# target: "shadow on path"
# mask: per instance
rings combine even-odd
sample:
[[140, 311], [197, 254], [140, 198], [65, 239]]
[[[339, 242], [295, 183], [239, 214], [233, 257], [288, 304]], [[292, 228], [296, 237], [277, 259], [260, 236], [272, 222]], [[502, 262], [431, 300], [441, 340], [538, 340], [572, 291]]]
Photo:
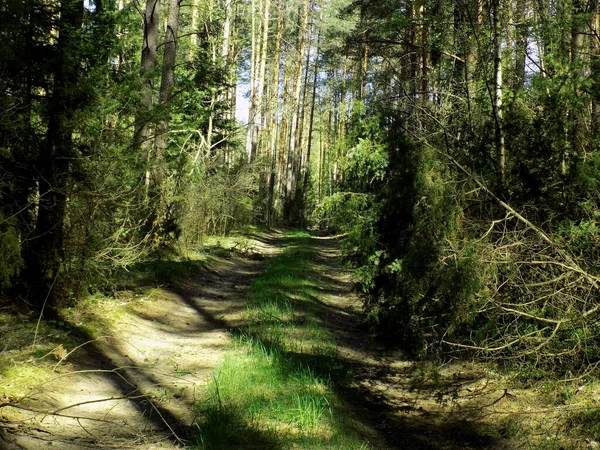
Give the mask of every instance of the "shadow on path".
[[[80, 450], [93, 448], [144, 449], [186, 447], [196, 438], [195, 410], [198, 388], [205, 384], [222, 356], [229, 331], [238, 326], [246, 306], [246, 288], [263, 270], [266, 262], [242, 257], [233, 252], [225, 258], [215, 258], [210, 267], [187, 273], [187, 267], [172, 267], [188, 263], [171, 262], [169, 268], [174, 274], [184, 273], [184, 277], [165, 284], [163, 280], [152, 288], [148, 297], [128, 303], [117, 317], [118, 323], [109, 323], [97, 314], [93, 317], [94, 329], [110, 336], [96, 340], [84, 324], [70, 323], [67, 317], [61, 318], [74, 340], [81, 345], [68, 359], [68, 365], [59, 365], [56, 379], [45, 385], [22, 405], [30, 410], [29, 416], [2, 426], [3, 431], [0, 447], [37, 450], [43, 446], [53, 445], [64, 450]], [[268, 247], [277, 241], [276, 237], [265, 237], [261, 245], [265, 250], [274, 251]], [[146, 280], [146, 287], [152, 287], [151, 280]]]
[[336, 339], [338, 353], [291, 352], [285, 343], [259, 334], [252, 335], [252, 339], [281, 356], [278, 360], [281, 365], [281, 371], [293, 376], [308, 367], [314, 373], [334, 381], [336, 389], [348, 405], [348, 413], [376, 432], [360, 431], [375, 448], [414, 450], [433, 450], [500, 449], [505, 448], [500, 436], [486, 424], [478, 420], [477, 412], [489, 392], [473, 395], [465, 405], [454, 401], [453, 396], [462, 395], [461, 391], [477, 383], [478, 377], [469, 378], [458, 383], [456, 378], [427, 378], [427, 374], [420, 374], [418, 363], [385, 357], [385, 349], [377, 345], [361, 324], [362, 311], [359, 302], [351, 292], [352, 284], [339, 268], [338, 242], [332, 238], [320, 237], [316, 239], [318, 253], [310, 268], [297, 267], [308, 280], [317, 279], [321, 289], [308, 287], [300, 282], [295, 286], [264, 285], [278, 301], [293, 302], [305, 310], [307, 321], [316, 323], [332, 332]]

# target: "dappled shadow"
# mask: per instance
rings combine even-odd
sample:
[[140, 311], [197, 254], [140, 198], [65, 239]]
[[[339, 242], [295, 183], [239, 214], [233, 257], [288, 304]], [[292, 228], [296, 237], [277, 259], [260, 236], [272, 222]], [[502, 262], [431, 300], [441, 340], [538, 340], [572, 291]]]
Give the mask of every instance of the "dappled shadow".
[[[113, 335], [108, 339], [93, 340], [85, 325], [65, 322], [77, 342], [83, 345], [68, 358], [68, 366], [58, 366], [65, 381], [57, 389], [48, 384], [45, 400], [61, 413], [80, 419], [59, 418], [62, 436], [78, 442], [81, 448], [103, 448], [107, 436], [113, 436], [111, 443], [122, 448], [136, 447], [142, 437], [174, 446], [193, 443], [198, 435], [195, 407], [198, 388], [206, 384], [219, 360], [229, 331], [277, 356], [275, 362], [283, 377], [298, 378], [307, 370], [331, 384], [344, 400], [343, 404], [332, 405], [334, 416], [358, 418], [347, 423], [354, 433], [370, 441], [375, 448], [422, 449], [501, 449], [502, 443], [493, 430], [476, 420], [490, 395], [485, 385], [476, 389], [477, 376], [454, 377], [442, 376], [438, 378], [410, 362], [395, 366], [360, 325], [360, 306], [346, 300], [351, 288], [350, 280], [340, 275], [336, 240], [327, 237], [316, 239], [260, 235], [254, 238], [264, 245], [296, 247], [295, 252], [310, 251], [307, 247], [316, 243], [320, 252], [306, 264], [299, 261], [294, 268], [297, 278], [292, 280], [283, 272], [260, 285], [260, 293], [274, 302], [295, 304], [302, 313], [286, 317], [271, 317], [265, 312], [264, 320], [276, 327], [309, 327], [316, 323], [334, 334], [338, 349], [317, 344], [300, 349], [241, 324], [247, 300], [258, 288], [246, 289], [269, 262], [259, 262], [241, 257], [234, 253], [214, 260], [210, 268], [184, 262], [148, 266], [145, 279], [148, 287], [161, 286], [161, 293], [131, 303], [118, 324], [104, 323], [101, 317], [95, 317], [96, 328]], [[202, 423], [202, 435], [211, 439], [214, 448], [235, 448], [235, 442], [219, 442], [218, 436], [209, 437], [223, 425], [244, 434], [244, 448], [277, 449], [280, 442], [272, 431], [255, 428], [242, 420], [235, 410], [216, 404]], [[460, 404], [455, 397], [464, 395], [466, 389], [472, 390], [472, 398]], [[370, 431], [361, 426], [360, 422], [370, 426]]]
[[[476, 374], [459, 377], [436, 378], [420, 370], [417, 364], [406, 361], [401, 367], [391, 367], [389, 359], [385, 357], [385, 349], [378, 346], [361, 325], [359, 307], [345, 300], [351, 290], [351, 280], [340, 276], [337, 243], [333, 238], [316, 238], [319, 251], [310, 266], [296, 266], [297, 282], [288, 278], [279, 283], [277, 277], [272, 277], [268, 283], [261, 283], [261, 295], [283, 304], [290, 301], [303, 312], [304, 317], [263, 319], [263, 323], [281, 327], [301, 326], [305, 322], [316, 323], [332, 332], [335, 337], [338, 350], [333, 352], [323, 352], [321, 347], [308, 348], [301, 351], [291, 350], [288, 342], [273, 338], [249, 327], [242, 328], [238, 333], [269, 353], [278, 356], [275, 360], [283, 376], [294, 377], [307, 369], [321, 378], [330, 380], [345, 402], [334, 414], [348, 414], [347, 407], [362, 422], [378, 432], [378, 437], [365, 435], [363, 430], [357, 430], [376, 447], [402, 449], [427, 450], [499, 449], [504, 448], [497, 431], [477, 419], [490, 393], [485, 387], [478, 392], [475, 388], [467, 402], [459, 403], [455, 401], [457, 396], [464, 396], [465, 388], [470, 389], [481, 377]], [[290, 245], [302, 246], [308, 244], [300, 239], [290, 239]], [[319, 289], [323, 284], [327, 289]]]
[[[66, 316], [58, 318], [70, 332], [76, 349], [58, 369], [57, 379], [45, 385], [25, 406], [44, 412], [43, 416], [52, 418], [53, 422], [37, 431], [38, 426], [15, 429], [14, 433], [24, 444], [24, 448], [36, 448], [50, 441], [65, 448], [152, 448], [152, 442], [177, 447], [195, 443], [198, 433], [195, 414], [197, 394], [210, 377], [213, 369], [219, 362], [226, 344], [228, 331], [239, 325], [246, 306], [246, 288], [263, 269], [265, 263], [241, 257], [235, 252], [229, 252], [225, 258], [213, 257], [210, 269], [203, 263], [189, 262], [154, 262], [141, 268], [140, 284], [146, 287], [145, 295], [127, 303], [116, 318], [116, 323], [106, 321], [97, 314], [92, 316], [94, 333], [86, 323], [76, 323]], [[268, 435], [261, 436], [258, 431], [244, 430], [255, 433], [256, 448], [274, 448]], [[99, 332], [108, 336], [101, 339], [93, 339]]]
[[202, 437], [200, 442], [204, 448], [212, 450], [228, 450], [238, 448], [248, 450], [277, 450], [282, 449], [280, 441], [274, 432], [268, 430], [260, 429], [249, 424], [236, 408], [230, 407], [218, 404], [204, 410], [205, 420], [197, 427]]
[[351, 278], [342, 275], [336, 268], [340, 266], [340, 258], [337, 250], [338, 244], [334, 238], [324, 237], [318, 239], [321, 250], [316, 261], [319, 280], [334, 287], [327, 297], [318, 299], [320, 321], [326, 324], [335, 335], [341, 358], [351, 367], [351, 377], [339, 386], [339, 390], [350, 403], [358, 406], [361, 419], [373, 425], [381, 434], [389, 448], [422, 450], [431, 449], [457, 450], [468, 449], [501, 449], [506, 448], [498, 432], [498, 427], [493, 427], [479, 419], [486, 407], [499, 402], [507, 392], [497, 392], [488, 385], [483, 374], [466, 370], [444, 373], [439, 368], [404, 359], [401, 354], [388, 356], [385, 348], [378, 344], [361, 323], [362, 311], [357, 301], [350, 301], [352, 286]]
[[[181, 283], [170, 287], [169, 291], [174, 293], [200, 316], [204, 320], [214, 327], [228, 330], [240, 325], [241, 315], [246, 309], [246, 296], [244, 291], [259, 274], [263, 271], [263, 266], [253, 261], [240, 258], [224, 262], [234, 269], [225, 277], [216, 272], [207, 273], [200, 283]], [[226, 314], [230, 316], [229, 320], [222, 319]]]

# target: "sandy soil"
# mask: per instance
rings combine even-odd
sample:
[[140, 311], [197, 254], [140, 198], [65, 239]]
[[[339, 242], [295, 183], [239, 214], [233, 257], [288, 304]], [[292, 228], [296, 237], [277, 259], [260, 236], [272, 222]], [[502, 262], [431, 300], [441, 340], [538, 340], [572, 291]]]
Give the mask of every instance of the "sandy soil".
[[149, 296], [127, 300], [111, 307], [119, 311], [107, 314], [112, 320], [103, 322], [102, 307], [80, 311], [72, 317], [80, 325], [93, 318], [97, 326], [99, 321], [103, 337], [94, 340], [89, 336], [79, 336], [84, 341], [93, 340], [75, 351], [56, 368], [56, 378], [40, 387], [27, 398], [18, 403], [26, 409], [3, 408], [2, 413], [3, 425], [0, 429], [0, 449], [23, 449], [58, 448], [62, 450], [79, 450], [95, 448], [130, 449], [157, 449], [182, 447], [189, 443], [188, 438], [193, 435], [194, 408], [200, 388], [211, 381], [213, 370], [220, 362], [229, 339], [229, 330], [239, 326], [246, 301], [246, 289], [264, 269], [266, 259], [278, 252], [279, 237], [275, 234], [251, 239], [250, 245], [254, 254], [253, 259], [233, 254], [229, 257], [216, 259], [200, 276], [178, 285], [152, 290]]
[[[52, 448], [79, 450], [95, 448], [133, 449], [155, 449], [185, 447], [194, 433], [194, 407], [200, 388], [210, 382], [215, 367], [221, 361], [231, 328], [239, 327], [247, 296], [245, 290], [264, 269], [266, 260], [280, 250], [283, 241], [277, 233], [256, 238], [251, 246], [267, 259], [235, 256], [218, 260], [199, 276], [179, 285], [153, 291], [150, 296], [130, 301], [120, 309], [119, 320], [106, 322], [103, 328], [105, 337], [83, 346], [58, 367], [58, 377], [22, 403], [29, 411], [11, 410], [9, 418], [3, 409], [4, 431], [0, 428], [0, 449], [29, 449]], [[320, 237], [316, 263], [323, 283], [321, 324], [335, 333], [341, 358], [351, 365], [353, 374], [349, 383], [340, 389], [353, 414], [365, 427], [365, 433], [375, 448], [420, 450], [509, 449], [505, 436], [523, 429], [536, 429], [535, 422], [530, 426], [526, 423], [548, 417], [555, 419], [560, 415], [538, 401], [534, 390], [512, 388], [508, 380], [482, 365], [461, 362], [436, 366], [407, 360], [401, 353], [389, 351], [377, 343], [361, 325], [362, 308], [347, 272], [340, 269], [337, 241], [330, 237]], [[545, 439], [543, 428], [539, 437]], [[79, 320], [86, 321], [85, 313]]]

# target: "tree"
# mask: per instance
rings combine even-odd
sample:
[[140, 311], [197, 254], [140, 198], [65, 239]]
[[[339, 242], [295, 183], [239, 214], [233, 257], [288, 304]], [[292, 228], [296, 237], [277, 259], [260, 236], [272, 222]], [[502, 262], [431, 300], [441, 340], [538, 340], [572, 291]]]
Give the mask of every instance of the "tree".
[[38, 210], [34, 233], [34, 242], [28, 250], [25, 261], [29, 279], [37, 289], [31, 300], [36, 307], [42, 308], [48, 298], [52, 304], [56, 297], [53, 289], [60, 270], [64, 241], [63, 227], [66, 211], [67, 193], [70, 175], [70, 160], [74, 157], [73, 138], [73, 113], [82, 107], [80, 93], [77, 87], [80, 69], [78, 64], [79, 44], [77, 33], [81, 29], [83, 21], [83, 1], [62, 1], [60, 5], [57, 29], [58, 39], [56, 47], [56, 58], [53, 62], [53, 76], [52, 89], [48, 102], [48, 118], [46, 136], [35, 166], [39, 173], [39, 199]]
[[165, 170], [165, 154], [168, 143], [169, 121], [170, 116], [169, 111], [175, 85], [175, 68], [177, 52], [177, 37], [179, 24], [180, 0], [168, 0], [168, 15], [164, 40], [162, 72], [159, 93], [159, 105], [163, 110], [156, 126], [156, 135], [154, 145], [154, 154], [150, 164], [149, 197], [154, 203], [153, 211], [152, 215], [156, 218], [160, 213], [160, 208], [156, 206], [161, 204], [161, 192]]
[[[143, 36], [141, 58], [141, 68], [140, 73], [142, 81], [140, 100], [140, 107], [136, 116], [134, 139], [134, 149], [138, 150], [142, 149], [142, 158], [147, 164], [150, 157], [150, 150], [152, 145], [150, 121], [154, 94], [155, 72], [157, 66], [158, 56], [157, 51], [158, 47], [159, 7], [160, 5], [159, 0], [147, 0], [143, 18]], [[145, 173], [146, 183], [149, 183], [149, 173]]]

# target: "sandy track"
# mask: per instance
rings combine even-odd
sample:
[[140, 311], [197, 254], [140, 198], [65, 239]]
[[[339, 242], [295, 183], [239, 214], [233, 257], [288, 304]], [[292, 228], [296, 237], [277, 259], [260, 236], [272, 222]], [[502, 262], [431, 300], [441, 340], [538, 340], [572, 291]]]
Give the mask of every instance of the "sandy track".
[[[75, 450], [104, 448], [121, 449], [159, 449], [185, 447], [194, 435], [194, 408], [200, 389], [212, 380], [214, 369], [221, 361], [230, 336], [228, 330], [239, 326], [246, 308], [247, 288], [265, 268], [265, 261], [234, 256], [218, 260], [200, 275], [176, 286], [154, 290], [150, 296], [130, 302], [123, 308], [118, 321], [107, 321], [103, 328], [106, 338], [87, 344], [58, 368], [57, 379], [45, 385], [27, 401], [19, 404], [41, 412], [11, 410], [9, 418], [2, 409], [4, 431], [0, 428], [0, 450], [53, 448]], [[407, 360], [398, 352], [385, 350], [361, 324], [362, 304], [354, 292], [349, 274], [340, 268], [338, 240], [321, 236], [317, 239], [319, 251], [314, 262], [322, 287], [319, 317], [320, 325], [331, 330], [336, 338], [339, 358], [350, 366], [352, 375], [346, 384], [338, 387], [352, 415], [362, 423], [365, 436], [374, 448], [422, 450], [511, 449], [494, 431], [501, 421], [522, 409], [514, 400], [526, 401], [531, 392], [524, 390], [516, 391], [481, 365], [458, 363], [429, 370], [427, 365]], [[267, 257], [281, 250], [285, 240], [275, 233], [253, 241], [253, 248]]]
[[[198, 399], [199, 390], [212, 379], [213, 370], [222, 359], [224, 348], [230, 339], [228, 330], [238, 326], [246, 307], [247, 294], [245, 290], [264, 269], [264, 258], [246, 258], [233, 255], [228, 258], [217, 259], [202, 274], [179, 285], [153, 290], [150, 296], [128, 302], [120, 308], [117, 321], [107, 321], [101, 325], [103, 338], [90, 342], [74, 352], [63, 365], [58, 366], [56, 379], [38, 388], [29, 398], [18, 403], [28, 410], [3, 409], [3, 426], [0, 430], [0, 449], [23, 449], [58, 448], [66, 450], [80, 450], [93, 448], [142, 449], [177, 448], [189, 443], [189, 439], [194, 433], [194, 406]], [[277, 251], [278, 237], [274, 234], [255, 238], [251, 243], [253, 250], [266, 257]], [[93, 338], [81, 332], [79, 337], [84, 341]], [[101, 314], [96, 314], [93, 320], [102, 321]]]

